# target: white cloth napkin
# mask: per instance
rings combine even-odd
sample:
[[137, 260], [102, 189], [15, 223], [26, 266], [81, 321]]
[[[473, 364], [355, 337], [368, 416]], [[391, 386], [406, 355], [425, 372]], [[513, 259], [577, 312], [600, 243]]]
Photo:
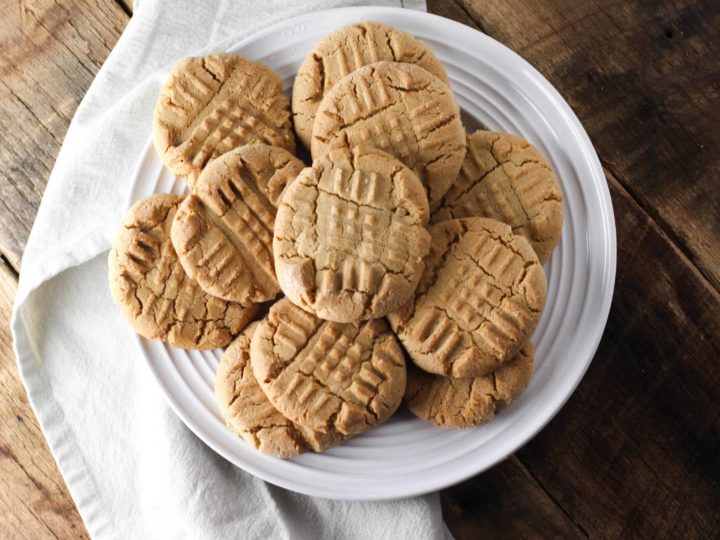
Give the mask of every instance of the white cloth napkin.
[[[120, 220], [133, 168], [150, 133], [152, 108], [169, 66], [183, 56], [221, 49], [272, 23], [307, 12], [357, 3], [339, 0], [284, 0], [196, 2], [189, 0], [136, 1], [132, 19], [77, 110], [51, 176], [25, 252], [12, 324], [20, 373], [49, 444], [89, 532], [96, 538], [433, 538], [450, 536], [443, 523], [437, 494], [399, 501], [372, 503], [350, 503], [307, 497], [270, 485], [231, 465], [199, 441], [169, 409], [132, 343], [117, 309], [111, 302], [107, 282], [107, 249]], [[386, 0], [373, 3], [426, 9], [424, 0]]]

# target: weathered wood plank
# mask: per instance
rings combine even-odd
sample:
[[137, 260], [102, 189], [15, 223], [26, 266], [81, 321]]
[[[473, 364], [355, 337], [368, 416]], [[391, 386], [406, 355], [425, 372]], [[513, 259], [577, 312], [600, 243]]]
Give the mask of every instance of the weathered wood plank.
[[18, 377], [8, 323], [17, 284], [15, 274], [0, 260], [0, 321], [4, 321], [0, 327], [0, 532], [0, 536], [7, 538], [88, 538], [87, 533], [47, 446], [27, 399], [25, 391]]
[[57, 153], [73, 114], [99, 68], [117, 40], [129, 18], [119, 5], [110, 1], [74, 0], [70, 2], [39, 0], [4, 6], [0, 26], [0, 124], [11, 127], [0, 134], [0, 251], [17, 271], [20, 266], [20, 258]]
[[478, 538], [577, 538], [587, 536], [585, 532], [573, 522], [548, 495], [520, 461], [514, 455], [488, 471], [462, 483], [442, 491], [443, 516], [448, 527], [457, 540], [474, 540]]
[[578, 390], [554, 421], [517, 455], [554, 498], [591, 536], [614, 537], [709, 538], [720, 529], [720, 514], [716, 511], [720, 493], [720, 397], [720, 296], [611, 176], [612, 195], [618, 223], [618, 276], [612, 311], [598, 353]]
[[[709, 33], [693, 13], [713, 22], [720, 11], [705, 5], [681, 7], [668, 13], [665, 5], [622, 3], [614, 8], [587, 3], [559, 2], [541, 6], [518, 2], [434, 2], [441, 13], [479, 28], [523, 54], [551, 80], [571, 104], [590, 133], [605, 165], [623, 175], [619, 180], [607, 169], [615, 209], [618, 233], [618, 275], [613, 306], [605, 335], [592, 366], [573, 398], [549, 427], [516, 455], [581, 530], [599, 537], [709, 537], [720, 528], [716, 501], [720, 499], [720, 467], [716, 457], [720, 448], [720, 369], [715, 360], [720, 352], [720, 297], [717, 291], [718, 226], [717, 147], [699, 157], [694, 140], [717, 140], [717, 109], [704, 118], [708, 102], [696, 96], [699, 90], [717, 101], [718, 63], [698, 59], [717, 34], [717, 25]], [[695, 64], [682, 66], [682, 55]]]
[[717, 182], [720, 175], [720, 73], [720, 9], [718, 3], [710, 0], [605, 1], [581, 2], [566, 0], [538, 3], [524, 0], [492, 1], [458, 0], [462, 7], [446, 2], [445, 12], [452, 16], [461, 12], [490, 35], [524, 56], [554, 84], [574, 109], [590, 135], [604, 164], [711, 282], [720, 291], [720, 195]]

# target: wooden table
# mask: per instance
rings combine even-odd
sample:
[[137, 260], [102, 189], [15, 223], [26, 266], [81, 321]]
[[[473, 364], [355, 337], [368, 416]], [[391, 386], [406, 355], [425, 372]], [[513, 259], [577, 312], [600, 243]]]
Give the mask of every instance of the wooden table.
[[[518, 52], [542, 72], [569, 102], [590, 134], [604, 167], [615, 210], [618, 240], [618, 272], [612, 310], [600, 348], [583, 382], [558, 416], [524, 448], [495, 468], [441, 493], [445, 518], [456, 538], [497, 537], [708, 537], [720, 531], [720, 6], [717, 1], [491, 0], [429, 1], [429, 10], [483, 31]], [[20, 1], [19, 5], [4, 1], [0, 34], [0, 319], [8, 321], [23, 250], [46, 182], [73, 112], [133, 13], [131, 5], [118, 0]], [[85, 537], [86, 532], [45, 443], [17, 375], [7, 323], [0, 330], [0, 536], [51, 537]]]

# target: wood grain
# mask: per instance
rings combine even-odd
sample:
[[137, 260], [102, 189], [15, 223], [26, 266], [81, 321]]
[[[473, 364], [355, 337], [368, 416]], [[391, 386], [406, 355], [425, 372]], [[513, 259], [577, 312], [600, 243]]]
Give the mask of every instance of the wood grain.
[[24, 0], [19, 3], [3, 2], [0, 30], [0, 125], [10, 128], [1, 130], [0, 143], [0, 251], [15, 270], [19, 272], [21, 255], [52, 167], [71, 118], [95, 75], [117, 40], [129, 18], [119, 5], [109, 1], [82, 1]]
[[[4, 322], [0, 329], [0, 536], [4, 538], [88, 538], [84, 527], [55, 464], [27, 400], [25, 391], [18, 377], [8, 324]], [[0, 321], [9, 321], [12, 304], [16, 289], [16, 278], [11, 269], [0, 262]]]
[[[707, 104], [687, 99], [682, 108], [663, 111], [677, 123], [696, 121], [691, 127], [664, 126], [637, 98], [658, 91], [670, 99], [682, 84], [691, 92], [700, 80], [714, 96], [717, 63], [697, 61], [692, 68], [679, 65], [676, 47], [684, 52], [688, 43], [664, 44], [662, 40], [683, 38], [687, 30], [669, 32], [659, 41], [647, 41], [666, 11], [652, 3], [632, 4], [621, 29], [613, 32], [602, 22], [618, 13], [614, 7], [560, 2], [538, 9], [526, 2], [439, 2], [433, 5], [449, 16], [476, 27], [523, 53], [566, 96], [594, 140], [608, 177], [616, 216], [618, 236], [618, 273], [612, 310], [604, 336], [592, 365], [576, 393], [549, 427], [517, 454], [519, 460], [584, 534], [601, 537], [710, 537], [719, 529], [720, 465], [716, 457], [720, 448], [720, 371], [715, 360], [720, 352], [720, 300], [717, 290], [717, 243], [707, 240], [717, 237], [718, 215], [716, 169], [720, 161], [716, 148], [705, 154], [708, 176], [695, 177], [697, 160], [686, 130], [696, 130], [699, 137], [710, 141], [719, 133], [712, 122], [702, 118]], [[694, 70], [658, 89], [648, 70]], [[712, 21], [718, 14], [702, 4], [697, 10]], [[673, 28], [684, 28], [687, 19], [670, 17]], [[677, 163], [693, 165], [683, 170]], [[664, 137], [667, 143], [653, 148]], [[696, 59], [695, 52], [683, 56]]]
[[720, 176], [720, 63], [720, 12], [717, 1], [658, 0], [600, 1], [553, 0], [541, 4], [524, 0], [490, 1], [434, 2], [433, 6], [450, 15], [464, 15], [464, 22], [473, 22], [491, 36], [521, 54], [555, 85], [581, 119], [593, 142], [603, 163], [636, 201], [691, 260], [716, 289], [720, 290], [720, 235], [720, 193], [717, 180]]
[[576, 524], [549, 495], [517, 457], [512, 456], [486, 472], [441, 492], [444, 519], [449, 529], [457, 540], [484, 538], [575, 538], [587, 536], [584, 530]]
[[[447, 523], [457, 538], [498, 537], [712, 537], [720, 528], [716, 501], [720, 499], [720, 371], [716, 359], [720, 350], [720, 261], [719, 230], [720, 106], [720, 6], [710, 1], [534, 2], [527, 0], [430, 0], [429, 10], [482, 30], [519, 52], [541, 71], [569, 101], [590, 134], [606, 169], [616, 213], [618, 236], [618, 280], [608, 326], [593, 364], [575, 394], [554, 421], [521, 451], [498, 466], [440, 494]], [[130, 1], [40, 1], [4, 5], [0, 29], [0, 126], [0, 156], [0, 322], [8, 319], [23, 247], [60, 144], [77, 105], [128, 20], [132, 7]], [[86, 537], [85, 531], [40, 432], [16, 372], [6, 324], [0, 331], [0, 537]]]
[[620, 538], [710, 538], [720, 529], [720, 460], [720, 371], [717, 361], [720, 353], [720, 296], [615, 179], [608, 172], [618, 228], [618, 270], [616, 291], [608, 324], [598, 352], [580, 386], [556, 419], [517, 455], [559, 504], [590, 536]]

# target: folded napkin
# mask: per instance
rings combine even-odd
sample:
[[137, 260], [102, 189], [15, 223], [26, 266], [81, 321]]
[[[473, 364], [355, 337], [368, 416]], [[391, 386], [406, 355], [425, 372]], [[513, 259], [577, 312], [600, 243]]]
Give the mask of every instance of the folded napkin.
[[[450, 537], [443, 523], [437, 494], [399, 501], [370, 503], [342, 502], [308, 497], [270, 485], [231, 465], [199, 441], [169, 409], [131, 340], [130, 332], [110, 298], [107, 281], [107, 250], [120, 221], [135, 164], [149, 136], [154, 103], [170, 66], [183, 56], [220, 50], [271, 24], [306, 12], [355, 4], [340, 0], [285, 0], [196, 2], [189, 0], [136, 1], [132, 19], [77, 110], [52, 173], [26, 249], [12, 323], [19, 369], [31, 403], [89, 533], [95, 537], [130, 538], [425, 538]], [[425, 9], [424, 0], [389, 0], [372, 3]]]

